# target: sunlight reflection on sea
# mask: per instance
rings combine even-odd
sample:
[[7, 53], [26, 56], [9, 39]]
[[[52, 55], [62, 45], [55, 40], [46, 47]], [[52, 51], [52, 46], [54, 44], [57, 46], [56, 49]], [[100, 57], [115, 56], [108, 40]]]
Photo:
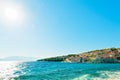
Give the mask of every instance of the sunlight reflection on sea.
[[[23, 62], [8, 61], [1, 61], [0, 64], [0, 80], [11, 80], [15, 77], [17, 77], [21, 74], [20, 73], [23, 74], [24, 73], [25, 74], [20, 68], [19, 64]], [[18, 72], [19, 71], [19, 74], [17, 74]], [[20, 72], [20, 70], [21, 70], [21, 71]]]
[[73, 63], [69, 63], [53, 62], [40, 62], [36, 61], [30, 62], [23, 62], [7, 61], [1, 61], [0, 64], [0, 80], [120, 80], [120, 64], [89, 64]]

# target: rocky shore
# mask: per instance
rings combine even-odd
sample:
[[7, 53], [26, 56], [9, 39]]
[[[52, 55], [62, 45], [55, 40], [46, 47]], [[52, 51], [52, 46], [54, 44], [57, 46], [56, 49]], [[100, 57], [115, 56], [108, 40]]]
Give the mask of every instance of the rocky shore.
[[78, 54], [72, 54], [64, 56], [61, 56], [48, 58], [37, 60], [40, 61], [49, 61], [64, 62], [79, 63], [119, 63], [120, 61], [120, 48], [107, 48], [109, 49], [104, 49], [91, 51]]

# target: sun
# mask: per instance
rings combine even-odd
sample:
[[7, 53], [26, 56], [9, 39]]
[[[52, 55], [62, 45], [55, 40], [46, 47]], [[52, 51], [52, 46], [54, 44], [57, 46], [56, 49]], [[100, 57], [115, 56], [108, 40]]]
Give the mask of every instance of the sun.
[[11, 25], [13, 26], [16, 25], [14, 26], [18, 25], [22, 25], [20, 24], [24, 23], [25, 17], [25, 12], [22, 5], [18, 5], [17, 3], [11, 2], [2, 2], [2, 4], [0, 4], [0, 8], [1, 14], [0, 15], [2, 20], [0, 21], [3, 21], [4, 24], [8, 24], [10, 26]]
[[21, 21], [23, 17], [21, 11], [16, 8], [12, 7], [7, 7], [6, 9], [5, 7], [3, 14], [5, 19], [10, 22], [17, 22]]

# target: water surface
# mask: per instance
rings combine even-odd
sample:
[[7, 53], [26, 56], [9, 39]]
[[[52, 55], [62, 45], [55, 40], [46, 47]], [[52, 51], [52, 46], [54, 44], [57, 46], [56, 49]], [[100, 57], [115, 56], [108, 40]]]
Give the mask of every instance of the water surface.
[[0, 80], [120, 80], [120, 64], [88, 64], [72, 63], [68, 63], [52, 62], [0, 62]]

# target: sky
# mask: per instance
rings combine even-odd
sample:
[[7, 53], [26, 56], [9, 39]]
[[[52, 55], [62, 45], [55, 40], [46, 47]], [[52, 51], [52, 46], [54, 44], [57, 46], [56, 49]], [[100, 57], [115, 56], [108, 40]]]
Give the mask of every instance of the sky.
[[42, 58], [65, 55], [70, 54], [79, 53], [93, 50], [107, 48], [116, 47], [120, 47], [120, 16], [120, 1], [118, 0], [0, 0], [0, 57], [17, 56], [33, 57]]

